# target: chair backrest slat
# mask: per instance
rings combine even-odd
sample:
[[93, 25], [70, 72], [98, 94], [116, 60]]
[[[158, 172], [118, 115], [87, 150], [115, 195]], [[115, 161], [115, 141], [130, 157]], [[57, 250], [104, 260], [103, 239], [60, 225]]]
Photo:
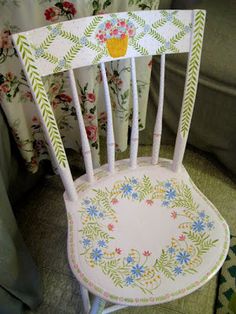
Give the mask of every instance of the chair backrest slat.
[[31, 51], [29, 43], [24, 35], [18, 35], [16, 42], [16, 46], [22, 65], [25, 70], [26, 77], [29, 83], [30, 89], [36, 105], [40, 119], [44, 132], [46, 140], [50, 148], [50, 153], [54, 160], [54, 165], [56, 165], [64, 185], [68, 198], [73, 201], [77, 199], [77, 194], [76, 189], [74, 185], [72, 176], [69, 167], [63, 144], [55, 118], [51, 105], [49, 100], [41, 77], [38, 71], [34, 56]]
[[188, 58], [187, 73], [185, 83], [184, 93], [177, 135], [176, 139], [174, 155], [173, 160], [173, 170], [178, 172], [181, 167], [184, 155], [193, 112], [197, 90], [199, 73], [200, 67], [201, 56], [205, 22], [205, 11], [199, 10], [195, 10], [193, 16], [193, 31], [191, 37], [190, 51]]
[[152, 158], [152, 164], [157, 164], [159, 159], [160, 145], [161, 141], [162, 127], [163, 110], [164, 100], [164, 91], [165, 71], [165, 54], [161, 54], [160, 69], [160, 74], [159, 95], [159, 100], [158, 107], [155, 124], [153, 136]]
[[81, 142], [82, 150], [85, 166], [87, 178], [88, 181], [91, 182], [94, 180], [94, 176], [92, 159], [90, 147], [85, 127], [81, 108], [79, 100], [78, 92], [77, 90], [76, 83], [73, 70], [71, 69], [67, 72], [69, 72], [69, 79], [72, 92], [72, 95], [78, 121], [81, 139]]
[[109, 89], [106, 72], [105, 66], [104, 62], [100, 64], [104, 89], [105, 101], [106, 108], [107, 114], [107, 147], [108, 165], [108, 169], [111, 173], [115, 171], [115, 142], [113, 126], [112, 111], [110, 96]]
[[131, 57], [131, 73], [132, 89], [133, 105], [132, 126], [131, 136], [130, 155], [130, 165], [132, 168], [136, 168], [137, 166], [138, 147], [139, 133], [139, 117], [138, 98], [138, 94], [136, 76], [136, 72], [135, 59]]

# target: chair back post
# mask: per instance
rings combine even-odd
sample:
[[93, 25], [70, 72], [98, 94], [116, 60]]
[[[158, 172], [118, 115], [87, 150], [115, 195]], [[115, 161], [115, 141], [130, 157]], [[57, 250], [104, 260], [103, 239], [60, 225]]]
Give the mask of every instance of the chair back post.
[[165, 70], [165, 54], [161, 54], [160, 67], [160, 75], [159, 100], [157, 114], [156, 119], [153, 136], [152, 158], [152, 164], [154, 165], [158, 163], [159, 157], [160, 148], [162, 131], [163, 108], [164, 102], [164, 90]]
[[132, 129], [131, 134], [130, 157], [130, 164], [131, 168], [136, 168], [137, 166], [138, 147], [139, 135], [139, 117], [138, 98], [138, 94], [136, 77], [136, 73], [135, 58], [131, 57], [131, 76], [132, 86], [133, 106]]
[[85, 127], [82, 113], [78, 95], [74, 73], [72, 69], [70, 69], [69, 72], [69, 77], [72, 93], [72, 95], [77, 117], [80, 131], [81, 141], [82, 150], [85, 166], [87, 178], [88, 181], [91, 182], [94, 180], [94, 176], [92, 159], [90, 147]]
[[105, 102], [107, 114], [107, 150], [108, 164], [108, 168], [109, 172], [113, 173], [115, 170], [115, 142], [113, 124], [112, 112], [110, 96], [109, 89], [106, 72], [105, 65], [106, 64], [102, 63], [100, 65], [103, 83], [104, 88]]
[[203, 38], [205, 22], [205, 11], [199, 10], [193, 10], [193, 28], [190, 45], [190, 50], [188, 59], [187, 72], [185, 83], [183, 100], [178, 129], [176, 140], [172, 167], [173, 171], [177, 172], [181, 169], [188, 136], [196, 97], [198, 82], [200, 66]]
[[16, 48], [28, 82], [30, 87], [33, 98], [36, 104], [42, 127], [43, 127], [45, 138], [54, 159], [54, 163], [57, 167], [59, 173], [63, 182], [69, 200], [74, 201], [78, 200], [76, 189], [73, 180], [64, 148], [59, 131], [52, 108], [49, 100], [41, 77], [38, 70], [35, 60], [34, 55], [32, 54], [30, 46], [25, 36], [23, 35], [19, 35], [15, 44]]

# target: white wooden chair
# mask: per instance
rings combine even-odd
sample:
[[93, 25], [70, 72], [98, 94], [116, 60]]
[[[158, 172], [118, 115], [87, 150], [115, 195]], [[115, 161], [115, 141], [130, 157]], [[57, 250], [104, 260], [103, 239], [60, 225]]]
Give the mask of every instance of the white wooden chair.
[[[227, 224], [214, 206], [195, 186], [182, 164], [196, 95], [205, 20], [205, 12], [201, 10], [187, 11], [165, 11], [160, 10], [99, 15], [65, 22], [14, 35], [13, 39], [26, 74], [45, 132], [45, 136], [65, 187], [64, 199], [68, 218], [68, 255], [71, 269], [80, 283], [85, 313], [109, 313], [127, 306], [136, 306], [156, 304], [173, 300], [184, 296], [199, 288], [212, 278], [221, 267], [227, 254], [229, 243], [229, 230]], [[94, 170], [79, 101], [73, 69], [94, 64], [100, 64], [104, 87], [108, 122], [107, 141], [108, 163]], [[41, 77], [54, 73], [68, 70], [80, 131], [86, 174], [73, 181], [57, 125]], [[104, 62], [130, 57], [132, 82], [133, 112], [130, 154], [129, 160], [115, 161], [115, 146], [110, 98]], [[161, 64], [158, 112], [153, 137], [153, 149], [151, 158], [138, 158], [138, 108], [135, 66], [135, 57], [161, 54]], [[165, 53], [189, 53], [185, 87], [173, 160], [159, 159], [159, 151], [161, 138], [165, 67]], [[96, 296], [91, 307], [88, 290]], [[118, 305], [105, 309], [105, 300]]]

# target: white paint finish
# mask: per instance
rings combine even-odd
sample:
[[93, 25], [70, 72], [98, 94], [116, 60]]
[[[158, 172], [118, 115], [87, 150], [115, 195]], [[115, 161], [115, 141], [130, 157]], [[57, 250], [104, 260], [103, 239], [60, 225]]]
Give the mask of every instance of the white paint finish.
[[91, 182], [94, 179], [93, 174], [93, 168], [91, 152], [89, 143], [85, 127], [82, 113], [78, 95], [75, 78], [74, 75], [73, 70], [69, 70], [69, 79], [71, 87], [74, 104], [76, 111], [79, 127], [80, 132], [82, 149], [84, 160], [87, 177], [87, 180]]
[[158, 163], [161, 140], [162, 128], [163, 111], [164, 99], [164, 91], [165, 71], [165, 54], [161, 54], [160, 67], [160, 75], [159, 96], [159, 101], [157, 114], [156, 119], [153, 136], [152, 158], [152, 164], [154, 165]]
[[[107, 62], [115, 59], [109, 55], [107, 51], [106, 45], [102, 45], [97, 42], [96, 35], [99, 25], [107, 20], [111, 20], [112, 16], [109, 14], [100, 15], [67, 21], [60, 23], [56, 23], [51, 26], [47, 26], [30, 31], [22, 33], [29, 41], [35, 49], [35, 54], [37, 54], [37, 64], [42, 76], [45, 76], [53, 72], [73, 46], [76, 47], [78, 44], [83, 46], [76, 54], [70, 65], [75, 68], [91, 65], [100, 52], [103, 58], [94, 63]], [[171, 14], [175, 14], [177, 18], [182, 21], [183, 25], [187, 27], [191, 22], [191, 10], [180, 10], [176, 13], [176, 10], [157, 10], [155, 11], [141, 11], [133, 12], [144, 22], [138, 23], [136, 19], [130, 17], [128, 12], [117, 13], [116, 17], [129, 20], [135, 25], [137, 37], [144, 32], [143, 37], [136, 42], [146, 50], [145, 55], [155, 55], [162, 46], [167, 47], [165, 53], [177, 53], [169, 48], [170, 39], [182, 31], [172, 23]], [[71, 36], [77, 36], [78, 40], [72, 41], [57, 34], [53, 42], [44, 51], [57, 58], [55, 63], [49, 61], [46, 57], [42, 57], [40, 48], [46, 37], [54, 33], [58, 33], [57, 28], [71, 34]], [[191, 31], [190, 29], [175, 45], [179, 52], [189, 52], [189, 40]], [[143, 56], [145, 54], [139, 49], [135, 48], [135, 46], [129, 38], [127, 53], [122, 57], [117, 59]], [[89, 36], [85, 36], [85, 28], [97, 17], [102, 18]], [[164, 18], [163, 14], [168, 15], [165, 25], [155, 28], [153, 25]], [[67, 70], [69, 68], [65, 65], [56, 70], [58, 72]], [[58, 43], [63, 40], [63, 46], [58, 50]], [[150, 33], [158, 33], [155, 39]], [[158, 36], [162, 38], [160, 42], [157, 38]], [[95, 51], [91, 46], [97, 47]]]
[[100, 65], [104, 89], [105, 101], [106, 108], [107, 114], [107, 145], [108, 165], [109, 170], [112, 174], [115, 170], [114, 166], [115, 164], [115, 142], [113, 126], [112, 112], [110, 96], [108, 83], [106, 73], [105, 65], [106, 64], [102, 63]]
[[80, 284], [80, 290], [83, 303], [84, 309], [86, 314], [89, 314], [91, 307], [89, 296], [88, 290]]
[[138, 145], [139, 137], [139, 124], [138, 120], [139, 118], [138, 97], [136, 74], [135, 59], [131, 57], [131, 75], [132, 87], [133, 107], [132, 128], [131, 135], [130, 156], [130, 164], [131, 168], [136, 168], [137, 166]]

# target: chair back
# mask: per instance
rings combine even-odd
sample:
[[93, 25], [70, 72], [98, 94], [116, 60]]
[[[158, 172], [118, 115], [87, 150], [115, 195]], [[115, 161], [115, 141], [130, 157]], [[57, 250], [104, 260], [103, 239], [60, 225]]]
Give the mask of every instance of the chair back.
[[152, 11], [129, 12], [99, 15], [64, 22], [13, 35], [13, 39], [38, 109], [47, 142], [50, 148], [70, 201], [77, 200], [77, 195], [61, 138], [52, 108], [41, 77], [68, 70], [72, 94], [78, 120], [81, 138], [82, 148], [88, 182], [92, 182], [94, 178], [91, 153], [81, 110], [73, 69], [93, 65], [100, 65], [104, 87], [107, 116], [107, 142], [108, 168], [109, 172], [115, 172], [115, 145], [111, 105], [108, 82], [106, 77], [105, 62], [130, 58], [133, 102], [133, 113], [130, 154], [130, 167], [137, 168], [138, 140], [138, 97], [136, 80], [135, 57], [161, 55], [161, 64], [158, 111], [153, 136], [152, 162], [155, 166], [158, 162], [162, 127], [162, 117], [164, 97], [165, 55], [175, 53], [189, 53], [183, 100], [173, 160], [173, 171], [178, 171], [181, 167], [190, 126], [197, 88], [205, 20], [205, 10], [158, 10]]

